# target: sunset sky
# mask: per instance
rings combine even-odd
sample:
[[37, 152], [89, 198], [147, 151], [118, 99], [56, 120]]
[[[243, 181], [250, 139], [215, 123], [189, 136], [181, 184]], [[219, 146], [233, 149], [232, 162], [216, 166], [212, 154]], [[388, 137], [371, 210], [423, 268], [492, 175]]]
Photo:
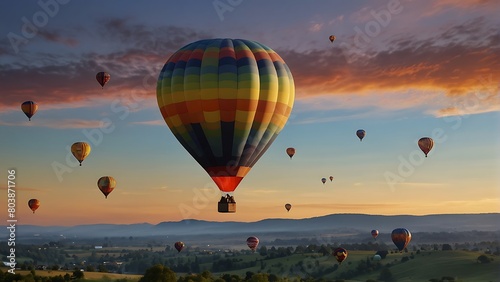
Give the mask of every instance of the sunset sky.
[[[101, 223], [157, 223], [191, 218], [216, 221], [255, 221], [268, 218], [304, 218], [336, 213], [395, 214], [483, 213], [500, 211], [500, 4], [496, 0], [438, 1], [331, 1], [267, 0], [161, 1], [94, 1], [43, 0], [30, 2], [0, 1], [0, 77], [1, 193], [6, 195], [7, 169], [16, 169], [17, 213], [18, 224], [53, 225], [70, 225]], [[275, 50], [289, 66], [295, 80], [296, 98], [292, 113], [281, 134], [236, 189], [237, 212], [232, 214], [217, 213], [217, 203], [221, 194], [207, 174], [177, 141], [163, 120], [156, 101], [156, 81], [163, 65], [174, 52], [188, 43], [207, 38], [239, 38], [257, 41]], [[72, 143], [80, 141], [89, 143], [93, 149], [81, 167], [68, 150]], [[117, 180], [117, 188], [105, 199], [97, 186], [97, 179], [108, 174]], [[30, 122], [20, 109], [21, 102], [34, 100], [40, 107]], [[435, 144], [427, 159], [417, 146], [417, 140], [425, 136], [433, 137]], [[94, 75], [101, 70], [110, 73], [112, 78], [103, 90]], [[26, 204], [32, 197], [42, 202], [34, 215]], [[291, 161], [285, 152], [286, 147], [295, 147], [297, 152]], [[366, 129], [366, 136], [361, 143], [354, 133], [359, 129]], [[336, 179], [323, 185], [320, 178], [332, 175]], [[2, 208], [1, 217], [7, 220], [7, 208]], [[332, 43], [327, 39], [332, 33], [338, 38]], [[292, 203], [292, 209], [287, 213], [284, 206]]]

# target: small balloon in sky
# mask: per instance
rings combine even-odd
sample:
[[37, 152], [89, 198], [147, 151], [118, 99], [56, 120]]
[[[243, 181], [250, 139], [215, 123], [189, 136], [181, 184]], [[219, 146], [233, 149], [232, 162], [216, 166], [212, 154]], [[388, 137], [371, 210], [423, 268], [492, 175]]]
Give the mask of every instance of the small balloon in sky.
[[32, 116], [36, 113], [38, 109], [38, 105], [35, 102], [31, 101], [26, 101], [22, 103], [21, 108], [24, 113], [29, 119], [30, 122]]

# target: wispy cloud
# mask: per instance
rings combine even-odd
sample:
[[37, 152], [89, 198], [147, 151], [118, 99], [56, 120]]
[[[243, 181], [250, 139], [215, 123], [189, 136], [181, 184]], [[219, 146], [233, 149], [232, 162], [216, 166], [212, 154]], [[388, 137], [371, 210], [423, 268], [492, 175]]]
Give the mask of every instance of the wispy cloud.
[[131, 124], [143, 125], [147, 125], [158, 126], [158, 125], [163, 126], [165, 125], [165, 121], [161, 120], [152, 120], [148, 121], [145, 121], [131, 122]]
[[0, 125], [9, 126], [35, 126], [52, 128], [57, 129], [67, 129], [90, 128], [98, 128], [105, 127], [109, 125], [99, 120], [85, 120], [73, 119], [55, 120], [51, 120], [45, 119], [43, 120], [33, 120], [29, 123], [25, 122], [6, 122], [0, 121]]

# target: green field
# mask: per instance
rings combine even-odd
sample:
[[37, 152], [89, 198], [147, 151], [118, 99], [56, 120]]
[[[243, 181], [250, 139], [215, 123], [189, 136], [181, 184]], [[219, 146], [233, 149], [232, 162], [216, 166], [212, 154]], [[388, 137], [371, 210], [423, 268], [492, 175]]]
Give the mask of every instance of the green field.
[[[424, 251], [409, 253], [389, 253], [386, 258], [381, 260], [379, 265], [368, 272], [363, 273], [359, 269], [359, 265], [365, 264], [378, 265], [372, 259], [375, 251], [350, 251], [346, 260], [340, 266], [332, 256], [323, 256], [318, 253], [296, 254], [278, 258], [266, 259], [257, 253], [223, 257], [223, 259], [235, 260], [234, 270], [217, 272], [212, 270], [212, 262], [207, 262], [200, 264], [200, 272], [206, 270], [212, 272], [214, 277], [218, 277], [224, 273], [235, 274], [243, 278], [247, 272], [275, 274], [280, 277], [303, 277], [316, 278], [320, 277], [330, 281], [343, 278], [347, 281], [358, 281], [377, 280], [384, 266], [387, 266], [395, 281], [427, 281], [444, 277], [452, 277], [455, 282], [462, 281], [500, 281], [500, 260], [497, 256], [487, 255], [494, 260], [489, 263], [478, 263], [477, 258], [484, 253], [469, 251]], [[90, 272], [84, 272], [86, 281], [112, 281], [125, 278], [132, 282], [137, 281], [143, 275]], [[42, 276], [52, 276], [63, 275], [71, 272], [48, 270], [36, 270], [36, 274]], [[195, 255], [183, 255], [182, 260], [195, 259]], [[244, 268], [239, 267], [250, 262], [255, 262], [255, 266]], [[16, 272], [24, 275], [29, 273], [29, 271], [16, 270]], [[185, 273], [177, 273], [177, 277], [185, 275]], [[402, 262], [402, 257], [407, 257], [407, 261]], [[6, 272], [8, 268], [2, 267], [2, 271]]]

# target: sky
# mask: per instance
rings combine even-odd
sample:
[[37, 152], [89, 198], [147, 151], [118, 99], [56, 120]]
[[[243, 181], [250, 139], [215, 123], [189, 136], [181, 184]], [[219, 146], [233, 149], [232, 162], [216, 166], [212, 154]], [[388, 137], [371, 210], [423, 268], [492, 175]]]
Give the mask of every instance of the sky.
[[[411, 215], [500, 212], [500, 4], [495, 0], [439, 1], [386, 0], [364, 1], [233, 0], [195, 1], [91, 1], [42, 0], [29, 2], [0, 1], [0, 133], [1, 137], [0, 158], [0, 193], [7, 195], [8, 170], [15, 169], [16, 217], [18, 224], [55, 225], [156, 223], [189, 219], [251, 222], [269, 218], [306, 218], [338, 213], [355, 213], [389, 215], [407, 214]], [[207, 38], [239, 38], [257, 41], [275, 50], [291, 69], [295, 85], [295, 103], [287, 124], [274, 142], [239, 185], [234, 194], [237, 205], [237, 213], [217, 213], [217, 204], [221, 193], [207, 174], [179, 143], [163, 120], [156, 99], [156, 82], [161, 69], [171, 55], [186, 44]], [[80, 167], [70, 152], [70, 145], [76, 142], [88, 142], [93, 149]], [[117, 186], [107, 199], [97, 188], [97, 179], [108, 175], [116, 178]], [[33, 100], [40, 106], [30, 122], [20, 108], [21, 102]], [[416, 142], [426, 136], [434, 138], [434, 147], [426, 159]], [[94, 75], [101, 71], [111, 73], [111, 79], [102, 89]], [[26, 204], [32, 198], [40, 199], [41, 207], [33, 214]], [[355, 133], [360, 128], [367, 132], [361, 143]], [[291, 160], [285, 152], [287, 147], [297, 148]], [[7, 208], [2, 208], [2, 218], [8, 219]], [[7, 206], [7, 196], [1, 196], [2, 206]], [[287, 202], [293, 206], [288, 213], [284, 207]], [[332, 44], [328, 38], [332, 34], [337, 38]], [[321, 178], [335, 177], [323, 184]]]

